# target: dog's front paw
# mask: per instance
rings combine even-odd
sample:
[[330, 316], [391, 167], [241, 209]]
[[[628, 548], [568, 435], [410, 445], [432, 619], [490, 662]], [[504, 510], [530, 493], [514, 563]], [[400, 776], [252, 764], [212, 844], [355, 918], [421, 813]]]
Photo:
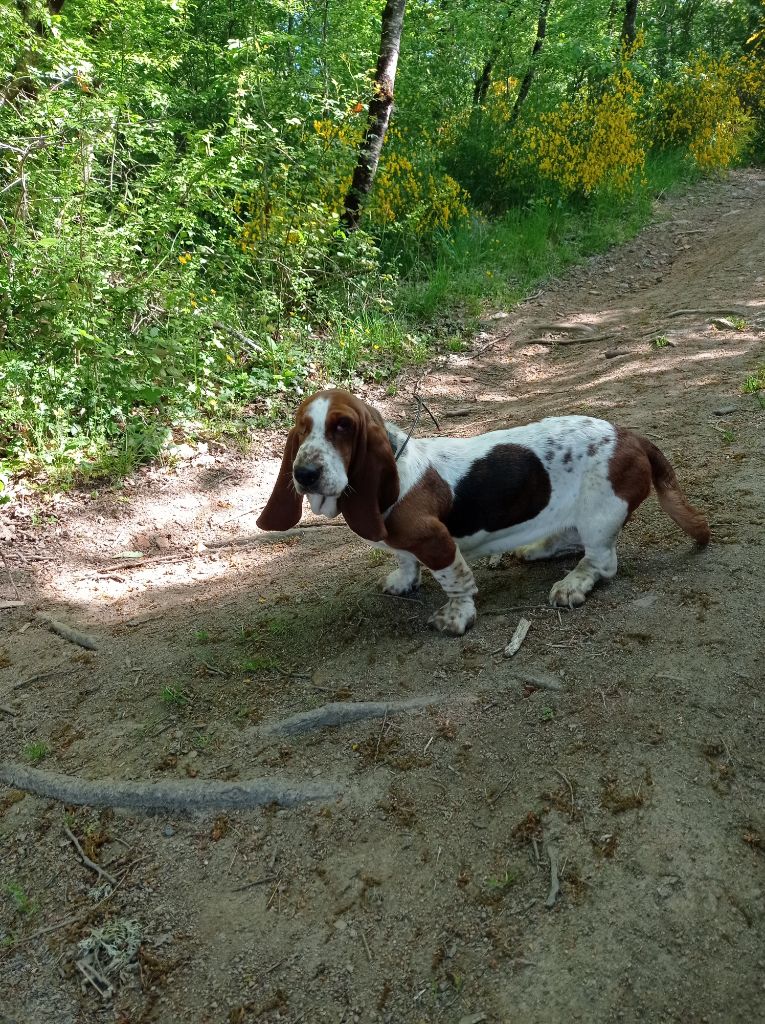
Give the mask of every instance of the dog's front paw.
[[452, 636], [461, 636], [473, 625], [476, 619], [476, 610], [472, 598], [452, 598], [429, 618], [429, 625], [435, 629]]
[[585, 588], [581, 581], [574, 579], [573, 581], [569, 576], [558, 582], [553, 587], [549, 596], [549, 603], [554, 606], [572, 608], [583, 605], [586, 600], [586, 596], [590, 588]]
[[400, 568], [393, 571], [387, 576], [383, 585], [383, 592], [395, 596], [404, 596], [413, 593], [418, 590], [421, 584], [421, 577], [420, 568], [418, 565], [415, 572], [405, 571]]

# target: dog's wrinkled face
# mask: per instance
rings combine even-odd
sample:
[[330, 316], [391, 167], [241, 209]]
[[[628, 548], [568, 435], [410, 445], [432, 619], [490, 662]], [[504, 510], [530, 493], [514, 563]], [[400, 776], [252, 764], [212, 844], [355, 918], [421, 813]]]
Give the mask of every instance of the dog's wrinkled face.
[[308, 495], [314, 512], [320, 512], [325, 515], [332, 514], [332, 501], [314, 501], [312, 496], [337, 500], [348, 485], [348, 473], [360, 422], [358, 410], [351, 404], [320, 394], [307, 401], [298, 411], [296, 422], [298, 448], [293, 463], [292, 473], [296, 491], [302, 495]]

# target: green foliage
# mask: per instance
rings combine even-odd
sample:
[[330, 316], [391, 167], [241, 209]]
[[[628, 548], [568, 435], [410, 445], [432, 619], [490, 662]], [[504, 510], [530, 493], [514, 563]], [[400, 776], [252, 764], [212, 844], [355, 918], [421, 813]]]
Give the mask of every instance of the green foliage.
[[[299, 394], [328, 382], [391, 381], [401, 366], [422, 360], [433, 347], [460, 348], [462, 332], [489, 302], [511, 303], [547, 274], [629, 232], [647, 215], [651, 193], [705, 167], [719, 169], [765, 139], [765, 94], [759, 16], [747, 0], [640, 1], [641, 35], [630, 54], [620, 51], [620, 11], [589, 0], [551, 6], [544, 45], [532, 62], [539, 2], [499, 5], [411, 0], [405, 23], [394, 118], [362, 229], [347, 237], [339, 220], [365, 124], [379, 37], [380, 0], [321, 5], [301, 0], [253, 0], [249, 3], [187, 0], [66, 0], [57, 16], [40, 0], [0, 0], [0, 472], [45, 476], [124, 474], [186, 434], [278, 418]], [[534, 79], [525, 104], [516, 109], [521, 79], [533, 65]], [[487, 67], [484, 95], [475, 86]]]

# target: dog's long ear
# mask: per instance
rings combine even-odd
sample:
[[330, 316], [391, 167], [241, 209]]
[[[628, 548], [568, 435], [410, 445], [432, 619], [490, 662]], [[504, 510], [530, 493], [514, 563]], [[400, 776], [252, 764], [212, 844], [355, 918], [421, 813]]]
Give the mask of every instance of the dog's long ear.
[[361, 537], [371, 541], [382, 541], [388, 536], [382, 513], [396, 502], [399, 492], [399, 482], [398, 473], [392, 450], [382, 419], [377, 411], [364, 406], [364, 413], [348, 473], [349, 485], [339, 501], [339, 508], [350, 528]]
[[295, 526], [301, 518], [303, 501], [302, 496], [296, 492], [292, 476], [293, 464], [299, 445], [297, 429], [293, 427], [288, 434], [281, 466], [271, 495], [264, 509], [256, 521], [258, 528], [267, 531], [286, 530]]

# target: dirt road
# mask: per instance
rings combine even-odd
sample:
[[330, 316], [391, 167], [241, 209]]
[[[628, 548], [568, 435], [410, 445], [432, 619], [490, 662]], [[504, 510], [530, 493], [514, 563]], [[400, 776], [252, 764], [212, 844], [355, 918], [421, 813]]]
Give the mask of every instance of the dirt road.
[[[85, 779], [236, 781], [254, 778], [340, 789], [343, 795], [303, 806], [202, 814], [93, 811], [0, 788], [0, 1022], [335, 1022], [550, 1024], [573, 1021], [733, 1022], [765, 1019], [765, 749], [763, 715], [764, 409], [741, 385], [765, 360], [765, 174], [745, 170], [657, 205], [656, 222], [633, 241], [571, 272], [506, 317], [489, 321], [471, 351], [452, 356], [427, 376], [423, 389], [445, 432], [464, 435], [566, 412], [586, 412], [637, 428], [668, 453], [691, 501], [709, 513], [714, 544], [699, 553], [650, 498], [621, 536], [619, 574], [576, 611], [559, 613], [544, 604], [561, 562], [478, 564], [479, 616], [475, 629], [458, 641], [429, 632], [425, 622], [442, 597], [431, 580], [413, 602], [381, 595], [386, 560], [343, 529], [318, 525], [280, 543], [256, 544], [255, 516], [274, 477], [282, 435], [264, 435], [261, 453], [244, 457], [212, 445], [171, 467], [146, 469], [118, 490], [62, 496], [46, 507], [10, 509], [1, 523], [0, 599], [27, 603], [0, 611], [0, 759]], [[272, 722], [336, 701], [397, 701], [435, 694], [433, 704], [380, 718], [282, 736], [268, 732]], [[105, 924], [125, 963], [105, 978], [115, 991], [106, 999], [84, 980], [81, 941]], [[40, 609], [94, 636], [99, 650], [87, 652], [33, 618]], [[388, 416], [404, 423], [412, 413], [406, 379], [394, 400], [370, 396]], [[500, 654], [523, 614], [532, 622], [527, 639], [512, 662]], [[66, 828], [115, 883], [83, 864]]]

